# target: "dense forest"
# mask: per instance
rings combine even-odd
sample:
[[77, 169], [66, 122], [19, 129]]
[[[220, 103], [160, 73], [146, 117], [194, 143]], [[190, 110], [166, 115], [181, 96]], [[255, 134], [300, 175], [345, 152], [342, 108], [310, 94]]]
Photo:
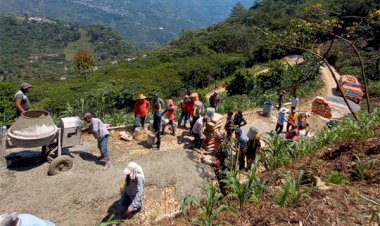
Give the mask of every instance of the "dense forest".
[[[164, 96], [180, 96], [193, 91], [198, 91], [203, 95], [209, 86], [226, 85], [230, 96], [225, 98], [225, 103], [241, 101], [260, 105], [264, 101], [273, 99], [279, 89], [289, 89], [296, 85], [303, 88], [298, 91], [305, 94], [318, 88], [319, 79], [318, 74], [319, 56], [330, 49], [329, 53], [326, 57], [331, 64], [337, 68], [340, 73], [357, 75], [360, 80], [361, 64], [350, 43], [357, 47], [364, 65], [364, 71], [369, 82], [380, 79], [379, 52], [380, 20], [379, 3], [375, 0], [352, 0], [348, 1], [332, 0], [314, 0], [310, 1], [290, 0], [263, 0], [249, 10], [237, 5], [233, 9], [230, 18], [223, 22], [199, 31], [187, 30], [177, 39], [157, 50], [143, 53], [138, 53], [133, 61], [122, 64], [108, 65], [97, 71], [87, 79], [78, 77], [55, 83], [54, 87], [47, 81], [32, 81], [34, 86], [30, 99], [34, 109], [46, 109], [57, 115], [78, 114], [84, 111], [91, 111], [105, 117], [109, 114], [116, 115], [126, 111], [140, 92], [148, 96], [155, 91]], [[6, 119], [12, 113], [11, 98], [18, 85], [1, 83], [3, 109], [0, 109]], [[292, 54], [304, 55], [305, 62], [290, 69], [279, 59]], [[257, 74], [261, 68], [271, 68], [268, 72]], [[223, 110], [236, 110], [236, 104]]]
[[62, 78], [72, 77], [74, 73], [72, 61], [74, 53], [80, 49], [86, 49], [92, 52], [99, 65], [122, 59], [126, 59], [128, 55], [137, 49], [128, 44], [119, 34], [108, 28], [94, 25], [91, 26], [81, 27], [76, 24], [70, 24], [48, 18], [38, 17], [18, 17], [11, 15], [0, 15], [0, 80], [7, 81], [13, 81], [25, 79], [35, 79], [49, 81], [53, 81]]

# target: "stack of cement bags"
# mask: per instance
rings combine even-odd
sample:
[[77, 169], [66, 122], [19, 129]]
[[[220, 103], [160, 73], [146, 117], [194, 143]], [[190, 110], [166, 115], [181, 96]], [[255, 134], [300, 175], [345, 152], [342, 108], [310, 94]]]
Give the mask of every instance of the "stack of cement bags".
[[217, 113], [210, 113], [211, 109], [208, 109], [208, 113], [207, 116], [211, 119], [207, 122], [206, 127], [204, 132], [205, 138], [205, 139], [203, 143], [203, 147], [204, 147], [206, 153], [211, 154], [211, 153], [215, 153], [219, 147], [221, 143], [221, 141], [224, 137], [224, 129], [225, 121], [222, 115], [221, 115]]

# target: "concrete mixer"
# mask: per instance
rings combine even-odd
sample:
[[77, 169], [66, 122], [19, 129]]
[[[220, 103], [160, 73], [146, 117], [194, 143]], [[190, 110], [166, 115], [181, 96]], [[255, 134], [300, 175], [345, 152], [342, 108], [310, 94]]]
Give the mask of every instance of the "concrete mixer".
[[60, 119], [60, 128], [57, 127], [53, 121], [50, 115], [47, 111], [29, 111], [23, 113], [7, 131], [6, 147], [7, 149], [15, 147], [28, 148], [42, 147], [43, 154], [50, 163], [48, 174], [51, 175], [55, 175], [70, 170], [73, 166], [73, 162], [72, 157], [66, 155], [62, 155], [62, 148], [68, 148], [80, 143], [82, 120], [78, 117], [66, 117]]

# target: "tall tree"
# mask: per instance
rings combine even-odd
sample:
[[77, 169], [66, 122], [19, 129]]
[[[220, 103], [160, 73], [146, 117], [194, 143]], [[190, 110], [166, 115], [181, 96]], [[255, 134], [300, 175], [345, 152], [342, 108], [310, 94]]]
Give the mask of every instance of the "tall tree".
[[93, 72], [95, 64], [95, 61], [91, 53], [87, 50], [78, 50], [78, 51], [75, 55], [73, 60], [74, 62], [75, 68], [78, 75], [83, 77], [86, 80]]

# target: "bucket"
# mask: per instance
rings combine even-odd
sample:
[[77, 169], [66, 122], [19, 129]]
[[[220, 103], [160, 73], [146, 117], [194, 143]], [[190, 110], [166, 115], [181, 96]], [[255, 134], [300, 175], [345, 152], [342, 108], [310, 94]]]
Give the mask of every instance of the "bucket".
[[258, 132], [257, 128], [253, 127], [252, 127], [248, 130], [247, 135], [247, 136], [250, 140], [254, 140], [255, 136], [259, 133]]
[[272, 109], [273, 104], [270, 102], [265, 102], [263, 108], [263, 116], [268, 117], [270, 117]]
[[141, 128], [136, 128], [134, 134], [134, 139], [140, 141], [144, 139], [144, 134]]
[[212, 119], [215, 113], [215, 108], [211, 107], [209, 107], [208, 106], [206, 115], [211, 119]]
[[147, 136], [147, 145], [151, 147], [155, 142], [156, 136], [156, 134], [154, 132], [150, 131]]

